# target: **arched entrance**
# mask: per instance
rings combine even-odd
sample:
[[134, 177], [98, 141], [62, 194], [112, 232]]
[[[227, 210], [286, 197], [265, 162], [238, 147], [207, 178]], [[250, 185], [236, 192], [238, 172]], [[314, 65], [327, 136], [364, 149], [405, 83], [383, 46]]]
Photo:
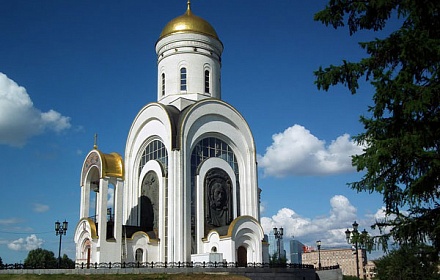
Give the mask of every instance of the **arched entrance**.
[[86, 262], [86, 267], [89, 268], [90, 268], [91, 258], [91, 243], [89, 239], [85, 239], [83, 243], [82, 257], [83, 261], [85, 258]]
[[247, 265], [247, 249], [243, 246], [239, 246], [237, 250], [237, 262], [239, 267], [246, 267]]

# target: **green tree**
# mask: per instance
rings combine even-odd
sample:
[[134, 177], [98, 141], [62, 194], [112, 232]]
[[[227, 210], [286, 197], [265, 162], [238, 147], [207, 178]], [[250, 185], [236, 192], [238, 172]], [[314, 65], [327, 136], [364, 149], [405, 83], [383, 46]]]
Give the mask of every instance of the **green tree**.
[[75, 268], [75, 262], [71, 259], [65, 254], [64, 254], [61, 259], [60, 262], [60, 268]]
[[269, 256], [269, 264], [275, 266], [282, 266], [282, 267], [286, 266], [287, 262], [287, 261], [286, 257], [282, 256], [280, 257], [279, 258], [278, 253], [273, 253], [272, 256]]
[[30, 268], [56, 268], [57, 266], [57, 260], [55, 257], [53, 252], [39, 248], [29, 251], [28, 255], [24, 261], [24, 266]]
[[414, 246], [404, 245], [397, 249], [390, 252], [390, 253], [375, 261], [376, 269], [376, 278], [386, 280], [412, 280], [417, 279], [432, 280], [436, 280], [440, 279], [440, 275], [438, 273], [438, 264], [433, 257], [434, 251], [432, 247], [424, 245]]
[[3, 267], [3, 262], [1, 256], [0, 258], [0, 269], [4, 268]]
[[360, 30], [364, 30], [373, 32], [383, 30], [387, 23], [399, 24], [398, 28], [386, 35], [382, 31], [380, 35], [386, 37], [368, 42], [360, 42], [359, 46], [366, 51], [366, 56], [358, 61], [351, 62], [343, 60], [339, 66], [331, 65], [325, 68], [320, 67], [315, 73], [317, 87], [327, 91], [331, 85], [344, 84], [352, 94], [356, 93], [360, 85], [359, 81], [365, 79], [374, 87], [373, 104], [368, 110], [368, 116], [361, 116], [365, 131], [355, 137], [355, 141], [366, 146], [363, 154], [352, 157], [357, 170], [366, 172], [360, 180], [349, 184], [354, 190], [382, 193], [386, 213], [388, 218], [373, 225], [381, 230], [381, 235], [376, 240], [386, 249], [390, 238], [400, 244], [407, 242], [415, 244], [422, 242], [430, 242], [438, 253], [440, 249], [440, 210], [439, 205], [440, 187], [440, 110], [439, 106], [440, 96], [439, 70], [440, 66], [440, 0], [329, 0], [327, 6], [321, 11], [315, 14], [315, 20], [337, 28], [347, 26], [351, 35]]

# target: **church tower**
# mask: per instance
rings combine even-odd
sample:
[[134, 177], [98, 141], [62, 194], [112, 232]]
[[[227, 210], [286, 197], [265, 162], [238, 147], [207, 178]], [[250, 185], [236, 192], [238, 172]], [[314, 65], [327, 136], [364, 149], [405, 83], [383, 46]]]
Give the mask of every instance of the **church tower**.
[[223, 50], [223, 46], [215, 30], [208, 22], [192, 13], [190, 3], [188, 0], [186, 13], [174, 19], [167, 24], [162, 31], [156, 44], [156, 51], [158, 59], [158, 86], [157, 99], [159, 103], [166, 105], [172, 105], [182, 111], [186, 106], [207, 98], [214, 98], [221, 99], [221, 55]]
[[[75, 241], [77, 245], [77, 262], [179, 262], [202, 261], [237, 262], [241, 265], [251, 262], [267, 261], [260, 222], [255, 143], [250, 128], [241, 114], [231, 105], [221, 100], [221, 55], [224, 47], [214, 28], [205, 20], [193, 14], [188, 0], [186, 12], [168, 23], [163, 29], [156, 44], [157, 63], [157, 101], [145, 105], [136, 116], [128, 133], [124, 159], [116, 154], [104, 154], [96, 149], [91, 151], [84, 162], [81, 177], [81, 204], [80, 219], [75, 234]], [[91, 195], [97, 195], [98, 220], [91, 218], [90, 207]], [[113, 210], [108, 206], [106, 181], [110, 183], [114, 196]], [[100, 171], [99, 167], [111, 168], [105, 162], [115, 166], [121, 164], [120, 173]], [[108, 208], [114, 215], [113, 222], [103, 211]], [[114, 229], [114, 235], [109, 238], [109, 228]], [[104, 227], [108, 230], [106, 234], [102, 231]]]

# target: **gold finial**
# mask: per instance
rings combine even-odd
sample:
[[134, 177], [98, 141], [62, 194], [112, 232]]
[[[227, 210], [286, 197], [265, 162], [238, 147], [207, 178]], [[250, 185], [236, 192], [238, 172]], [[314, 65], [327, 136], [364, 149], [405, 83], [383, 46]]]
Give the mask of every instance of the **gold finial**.
[[96, 149], [98, 148], [97, 144], [97, 140], [98, 136], [97, 133], [95, 133], [94, 138], [94, 144], [93, 148]]
[[191, 13], [191, 1], [189, 0], [187, 2], [187, 9], [186, 14], [190, 15]]

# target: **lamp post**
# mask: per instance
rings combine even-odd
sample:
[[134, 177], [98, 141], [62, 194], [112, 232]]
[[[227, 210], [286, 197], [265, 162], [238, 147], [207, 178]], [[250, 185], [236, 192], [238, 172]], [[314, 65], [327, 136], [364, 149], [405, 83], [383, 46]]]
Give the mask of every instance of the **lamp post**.
[[274, 226], [273, 230], [275, 238], [277, 241], [278, 260], [279, 263], [281, 258], [280, 251], [280, 241], [282, 238], [283, 234], [283, 230], [282, 226], [279, 230], [275, 227]]
[[317, 240], [319, 241], [316, 241], [316, 243], [318, 250], [318, 268], [320, 271], [321, 267], [321, 259], [320, 254], [321, 244], [321, 240]]
[[66, 220], [62, 223], [62, 227], [61, 224], [59, 221], [55, 222], [55, 230], [57, 237], [59, 234], [60, 238], [59, 245], [58, 264], [58, 268], [60, 268], [61, 258], [60, 256], [61, 250], [62, 236], [67, 234], [66, 233], [68, 228], [68, 223]]
[[359, 234], [358, 228], [359, 224], [355, 221], [354, 221], [353, 225], [352, 223], [353, 228], [351, 232], [348, 228], [345, 232], [347, 243], [355, 245], [356, 265], [357, 278], [360, 279], [359, 272], [359, 262], [358, 249], [359, 245], [360, 245], [362, 249], [364, 245], [367, 246], [368, 232], [364, 229], [361, 234], [360, 232]]

